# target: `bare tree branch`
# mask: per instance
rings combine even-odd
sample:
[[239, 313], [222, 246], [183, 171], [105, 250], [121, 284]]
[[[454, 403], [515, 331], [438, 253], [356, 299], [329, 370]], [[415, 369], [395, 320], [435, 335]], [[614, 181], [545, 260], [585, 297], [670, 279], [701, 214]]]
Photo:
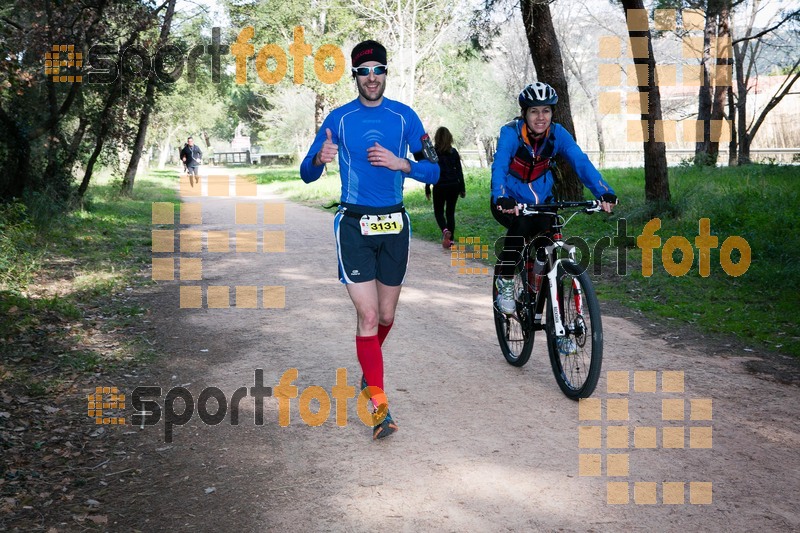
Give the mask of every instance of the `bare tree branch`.
[[[744, 37], [734, 40], [732, 44], [748, 41], [755, 39], [759, 39], [777, 29], [789, 20], [798, 19], [800, 20], [800, 10], [795, 10], [778, 23], [773, 26], [762, 31], [752, 36], [748, 35]], [[754, 10], [754, 17], [755, 15], [755, 8]]]
[[800, 58], [798, 58], [786, 78], [781, 84], [776, 92], [762, 111], [755, 122], [749, 130], [749, 134], [751, 139], [753, 138], [769, 112], [780, 103], [780, 102], [789, 92], [794, 84], [800, 77]]

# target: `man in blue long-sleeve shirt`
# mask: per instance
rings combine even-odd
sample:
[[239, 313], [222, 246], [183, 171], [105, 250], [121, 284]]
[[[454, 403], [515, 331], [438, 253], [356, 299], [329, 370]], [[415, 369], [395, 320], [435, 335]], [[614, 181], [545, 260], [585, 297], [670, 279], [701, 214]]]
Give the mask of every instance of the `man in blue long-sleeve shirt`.
[[[406, 177], [434, 185], [439, 179], [439, 168], [432, 147], [424, 145], [428, 138], [417, 114], [408, 106], [384, 97], [388, 69], [386, 49], [376, 41], [365, 41], [355, 46], [351, 54], [352, 72], [359, 94], [358, 98], [334, 110], [327, 116], [301, 165], [301, 178], [308, 184], [320, 177], [326, 164], [338, 158], [342, 185], [339, 209], [334, 219], [334, 231], [337, 247], [339, 278], [345, 285], [357, 312], [356, 351], [363, 372], [362, 389], [369, 385], [371, 399], [379, 420], [385, 411], [386, 417], [374, 427], [373, 439], [384, 438], [398, 429], [388, 410], [388, 401], [384, 392], [382, 344], [392, 326], [409, 256], [410, 220], [403, 206], [403, 182]], [[414, 162], [407, 158], [410, 151], [414, 156]]]

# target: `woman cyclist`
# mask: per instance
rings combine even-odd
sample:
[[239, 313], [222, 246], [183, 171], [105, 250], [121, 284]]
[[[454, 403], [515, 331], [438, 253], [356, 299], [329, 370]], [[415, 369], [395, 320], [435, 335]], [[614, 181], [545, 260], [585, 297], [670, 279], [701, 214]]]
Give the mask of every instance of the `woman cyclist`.
[[520, 260], [525, 238], [539, 235], [534, 242], [537, 253], [534, 270], [538, 273], [544, 268], [546, 258], [544, 247], [550, 240], [540, 235], [550, 229], [551, 219], [547, 216], [519, 216], [518, 203], [537, 204], [550, 202], [554, 179], [551, 169], [552, 159], [559, 154], [571, 165], [584, 185], [602, 202], [602, 209], [610, 213], [617, 200], [616, 195], [566, 129], [557, 123], [552, 123], [553, 108], [559, 100], [556, 91], [547, 83], [538, 82], [525, 86], [518, 97], [521, 115], [501, 127], [496, 153], [492, 167], [491, 190], [491, 211], [496, 220], [508, 229], [496, 273], [498, 294], [495, 304], [500, 312], [510, 314], [516, 311], [513, 279], [516, 263]]

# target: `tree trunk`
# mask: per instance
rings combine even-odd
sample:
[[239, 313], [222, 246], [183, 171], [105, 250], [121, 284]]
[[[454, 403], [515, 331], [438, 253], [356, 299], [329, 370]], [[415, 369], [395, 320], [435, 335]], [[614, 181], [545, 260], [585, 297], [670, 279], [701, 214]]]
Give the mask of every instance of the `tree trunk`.
[[[151, 71], [148, 79], [145, 98], [140, 118], [139, 125], [128, 166], [124, 176], [121, 188], [121, 192], [126, 195], [130, 195], [133, 190], [136, 175], [143, 150], [149, 123], [150, 114], [155, 104], [155, 90], [158, 79], [155, 73]], [[170, 31], [171, 21], [174, 11], [176, 0], [170, 0], [166, 11], [159, 38], [158, 45], [159, 49], [165, 45]]]
[[314, 114], [315, 124], [315, 134], [319, 131], [324, 119], [324, 96], [320, 93], [316, 93], [315, 98]]
[[696, 142], [695, 155], [695, 165], [708, 165], [711, 137], [712, 92], [713, 90], [709, 73], [712, 61], [711, 56], [711, 43], [716, 31], [717, 15], [709, 8], [706, 13], [704, 30], [701, 66], [703, 81], [699, 89], [697, 120], [703, 124], [703, 139]]
[[767, 116], [791, 90], [793, 86], [800, 77], [800, 56], [789, 69], [789, 73], [765, 107], [761, 111], [752, 124], [748, 129], [747, 135], [748, 141], [748, 152], [749, 150], [749, 143], [753, 140], [760, 128], [763, 124]]
[[590, 100], [596, 124], [597, 139], [599, 155], [598, 162], [598, 168], [602, 169], [605, 165], [605, 150], [604, 133], [602, 121], [602, 116], [600, 112], [597, 98], [590, 98]]
[[171, 159], [171, 148], [170, 141], [178, 130], [180, 128], [176, 127], [169, 131], [163, 140], [160, 146], [160, 150], [158, 166], [159, 169], [164, 169], [166, 165], [167, 161]]
[[170, 134], [165, 137], [162, 141], [159, 147], [159, 152], [158, 169], [163, 170], [166, 166], [167, 161], [170, 155], [170, 138], [173, 136]]
[[746, 112], [747, 90], [744, 72], [744, 55], [743, 48], [748, 45], [746, 43], [741, 47], [734, 47], [736, 59], [735, 64], [737, 91], [737, 115], [738, 131], [737, 148], [738, 152], [737, 159], [737, 165], [741, 165], [750, 164], [749, 142], [746, 125], [747, 121]]
[[99, 120], [99, 129], [96, 136], [95, 147], [87, 163], [86, 169], [81, 183], [78, 189], [78, 198], [82, 199], [88, 188], [92, 175], [94, 166], [100, 154], [111, 127], [112, 122], [111, 115], [114, 107], [121, 94], [121, 85], [125, 82], [119, 77], [111, 87], [109, 95]]
[[[42, 178], [42, 182], [37, 188], [57, 191], [56, 195], [64, 199], [69, 197], [69, 183], [57, 183], [58, 171], [61, 167], [59, 159], [61, 136], [59, 125], [60, 121], [52, 120], [49, 126], [47, 140], [45, 144], [47, 148], [46, 153], [47, 164]], [[58, 116], [58, 107], [55, 84], [49, 76], [45, 83], [47, 91], [47, 102], [50, 117]], [[54, 24], [53, 17], [53, 7], [50, 2], [45, 2], [45, 10], [49, 27], [53, 28]], [[49, 33], [49, 37], [52, 43], [52, 29]]]
[[[553, 121], [559, 123], [575, 138], [575, 131], [571, 111], [568, 87], [560, 50], [552, 20], [548, 4], [540, 3], [535, 0], [522, 0], [520, 5], [530, 51], [537, 74], [537, 80], [550, 84], [557, 92], [559, 99], [558, 105], [554, 106]], [[556, 179], [556, 195], [559, 200], [578, 200], [583, 198], [583, 187], [575, 171], [562, 158], [556, 157], [558, 172], [554, 172]]]
[[[484, 153], [486, 160], [488, 168], [493, 164], [493, 159], [495, 151], [494, 139], [490, 137], [483, 138], [483, 147]], [[478, 150], [482, 149], [479, 145]]]
[[2, 132], [0, 138], [5, 137], [5, 142], [7, 153], [7, 157], [2, 166], [3, 175], [0, 179], [0, 200], [5, 201], [20, 198], [30, 180], [30, 142], [20, 127], [13, 118], [6, 113], [4, 109], [0, 106], [0, 125], [2, 125]]
[[591, 105], [596, 125], [597, 137], [599, 156], [598, 167], [603, 169], [605, 162], [605, 147], [602, 120], [602, 116], [599, 110], [598, 98], [593, 95], [587, 85], [573, 56], [568, 56], [567, 65], [570, 71], [575, 78]]
[[482, 152], [481, 148], [483, 144], [479, 132], [478, 125], [473, 122], [473, 130], [475, 133], [475, 143], [478, 148], [478, 152], [479, 162], [480, 168], [486, 168], [486, 161], [483, 153]]
[[[647, 113], [641, 116], [642, 121], [647, 121], [647, 131], [646, 139], [643, 145], [645, 164], [645, 197], [647, 202], [667, 202], [671, 200], [669, 186], [665, 142], [656, 142], [655, 124], [662, 119], [662, 115], [659, 89], [655, 81], [655, 62], [652, 45], [650, 30], [641, 31], [632, 29], [629, 23], [628, 32], [630, 38], [639, 37], [645, 37], [647, 41], [648, 58], [634, 58], [634, 65], [644, 64], [648, 66], [647, 72], [647, 79], [638, 78], [638, 92], [648, 95], [648, 108]], [[622, 4], [626, 12], [633, 9], [644, 10], [643, 0], [622, 0]], [[637, 69], [637, 77], [641, 74]]]
[[729, 149], [728, 166], [736, 166], [738, 160], [737, 125], [736, 108], [734, 101], [733, 87], [729, 86], [727, 89], [728, 101], [728, 114], [731, 125], [731, 129], [729, 145]]
[[[723, 6], [718, 16], [717, 39], [717, 66], [732, 67], [733, 61], [731, 48], [729, 44], [730, 38], [729, 18], [730, 14], [729, 10], [727, 6]], [[711, 111], [711, 120], [714, 121], [724, 120], [725, 97], [729, 94], [730, 86], [718, 85], [714, 89], [714, 93]], [[709, 165], [716, 165], [719, 154], [719, 140], [711, 139], [708, 152], [709, 156]]]
[[74, 164], [79, 152], [80, 145], [84, 137], [86, 128], [89, 124], [89, 120], [82, 116], [79, 120], [79, 125], [70, 142], [66, 157], [64, 163], [65, 170], [71, 173]]
[[[92, 175], [94, 166], [102, 150], [104, 143], [112, 124], [111, 114], [116, 104], [122, 93], [122, 88], [123, 84], [130, 83], [130, 80], [125, 78], [120, 71], [120, 76], [110, 85], [109, 92], [104, 108], [100, 115], [95, 143], [95, 147], [87, 163], [86, 169], [81, 183], [78, 189], [78, 199], [81, 200], [88, 188]], [[138, 38], [140, 30], [138, 29], [130, 35], [128, 39], [120, 49], [126, 49], [132, 45]]]
[[133, 146], [129, 163], [122, 181], [121, 192], [126, 195], [132, 194], [135, 178], [144, 147], [149, 122], [150, 114], [154, 100], [155, 84], [151, 78], [147, 85], [143, 107], [141, 113], [136, 137]]
[[[747, 92], [751, 72], [755, 69], [762, 37], [777, 30], [783, 24], [798, 17], [800, 9], [782, 13], [780, 22], [768, 28], [752, 34], [756, 18], [761, 9], [759, 0], [753, 0], [750, 20], [743, 37], [732, 41], [735, 60], [736, 84], [738, 95], [737, 107], [738, 131], [738, 165], [751, 164], [750, 146], [759, 128], [763, 123], [768, 113], [790, 92], [793, 85], [800, 77], [800, 73], [797, 69], [800, 64], [799, 58], [790, 69], [788, 75], [749, 128], [747, 122]], [[744, 63], [748, 56], [748, 65], [746, 75]]]

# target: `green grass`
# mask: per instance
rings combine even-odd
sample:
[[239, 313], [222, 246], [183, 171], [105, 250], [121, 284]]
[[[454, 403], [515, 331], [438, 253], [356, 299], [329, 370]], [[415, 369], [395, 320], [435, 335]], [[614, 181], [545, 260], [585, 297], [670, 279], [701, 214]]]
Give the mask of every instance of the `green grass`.
[[[800, 304], [800, 167], [755, 164], [749, 167], [708, 169], [689, 166], [670, 169], [671, 204], [654, 208], [645, 202], [643, 169], [610, 169], [603, 172], [622, 200], [613, 215], [575, 216], [564, 234], [584, 239], [592, 250], [599, 239], [614, 236], [623, 218], [627, 224], [627, 234], [636, 238], [650, 219], [660, 217], [663, 225], [656, 233], [663, 247], [654, 250], [654, 275], [642, 276], [641, 250], [634, 245], [626, 250], [627, 272], [617, 275], [616, 250], [602, 252], [602, 273], [594, 276], [600, 298], [618, 301], [645, 314], [694, 325], [702, 331], [733, 334], [783, 352], [800, 356], [800, 323], [793, 314]], [[81, 308], [131, 285], [149, 282], [140, 275], [150, 258], [152, 201], [178, 203], [175, 189], [176, 172], [153, 172], [137, 181], [133, 198], [118, 197], [116, 183], [94, 183], [84, 209], [52, 220], [46, 227], [37, 230], [18, 212], [1, 215], [0, 256], [7, 277], [0, 281], [0, 336], [8, 337], [38, 328], [45, 314], [71, 321], [81, 316]], [[709, 218], [711, 235], [719, 238], [719, 246], [730, 236], [741, 236], [751, 245], [751, 264], [744, 275], [735, 278], [722, 271], [719, 248], [711, 251], [709, 277], [699, 276], [697, 249], [690, 272], [683, 276], [672, 276], [663, 268], [661, 251], [668, 238], [681, 235], [694, 245], [700, 218]], [[467, 198], [458, 200], [458, 237], [476, 237], [491, 247], [505, 232], [488, 213], [489, 173], [487, 169], [466, 170]], [[294, 200], [318, 206], [339, 200], [340, 189], [339, 174], [332, 171], [310, 186], [301, 181], [296, 167], [262, 169], [238, 168], [232, 171], [283, 192]], [[417, 237], [435, 241], [441, 237], [422, 187], [409, 180], [405, 200]], [[41, 268], [62, 268], [72, 273], [68, 292], [32, 297], [26, 290], [35, 271]], [[134, 324], [144, 310], [121, 303], [108, 326]], [[93, 356], [82, 352], [63, 358], [70, 367], [83, 370], [98, 362]]]
[[[627, 270], [623, 275], [616, 274], [616, 250], [602, 252], [602, 275], [593, 275], [601, 298], [612, 299], [652, 316], [671, 319], [697, 326], [701, 331], [734, 334], [745, 340], [753, 339], [762, 346], [800, 357], [800, 323], [794, 315], [800, 303], [800, 166], [753, 165], [748, 167], [700, 168], [685, 166], [669, 169], [672, 200], [669, 204], [653, 207], [644, 201], [644, 177], [642, 169], [609, 169], [602, 172], [620, 197], [620, 204], [613, 215], [576, 216], [565, 230], [565, 236], [581, 237], [593, 249], [599, 238], [614, 237], [621, 219], [627, 223], [627, 234], [635, 239], [652, 218], [660, 218], [663, 226], [655, 233], [661, 240], [661, 248], [654, 250], [654, 273], [649, 278], [642, 275], [642, 250], [634, 245], [626, 250]], [[481, 242], [492, 245], [505, 233], [488, 212], [489, 169], [468, 169], [466, 173], [467, 197], [459, 200], [456, 218], [458, 237], [479, 237]], [[279, 180], [263, 180], [275, 182], [274, 187], [295, 200], [314, 205], [326, 204], [338, 200], [340, 183], [335, 171], [308, 186], [299, 180], [298, 171], [292, 169]], [[441, 236], [422, 189], [409, 180], [404, 202], [412, 218], [415, 236], [435, 241]], [[744, 237], [751, 249], [751, 264], [743, 275], [734, 278], [721, 269], [719, 247], [730, 236]], [[673, 276], [663, 267], [662, 250], [667, 240], [674, 236], [687, 238], [693, 249], [693, 264], [687, 275]], [[694, 244], [702, 218], [710, 219], [710, 234], [719, 238], [718, 246], [710, 252], [710, 276], [701, 277], [698, 270], [699, 254]], [[675, 252], [672, 260], [681, 263], [681, 253]], [[732, 260], [740, 259], [735, 251]]]
[[[91, 337], [99, 331], [106, 335], [120, 335], [114, 332], [140, 320], [144, 310], [120, 297], [128, 288], [152, 283], [145, 275], [151, 256], [152, 202], [173, 202], [177, 214], [176, 172], [153, 172], [137, 180], [132, 198], [120, 196], [118, 183], [102, 179], [92, 185], [81, 209], [60, 214], [34, 224], [34, 217], [19, 205], [0, 214], [0, 225], [4, 230], [0, 261], [10, 266], [0, 281], [0, 337], [7, 342], [0, 344], [0, 377], [5, 369], [9, 386], [22, 386], [33, 395], [49, 391], [60, 382], [39, 368], [43, 366], [51, 373], [86, 373], [108, 368], [123, 360], [143, 361], [152, 359], [152, 350], [135, 339], [118, 338], [119, 348], [106, 348], [107, 342], [94, 343]], [[75, 326], [86, 314], [101, 315], [91, 325]], [[32, 264], [35, 272], [30, 273], [26, 263]], [[21, 252], [15, 256], [5, 250]]]
[[0, 287], [5, 287], [11, 290], [19, 290], [30, 282], [39, 264], [44, 251], [37, 243], [36, 229], [28, 214], [27, 206], [21, 203], [0, 206]]

